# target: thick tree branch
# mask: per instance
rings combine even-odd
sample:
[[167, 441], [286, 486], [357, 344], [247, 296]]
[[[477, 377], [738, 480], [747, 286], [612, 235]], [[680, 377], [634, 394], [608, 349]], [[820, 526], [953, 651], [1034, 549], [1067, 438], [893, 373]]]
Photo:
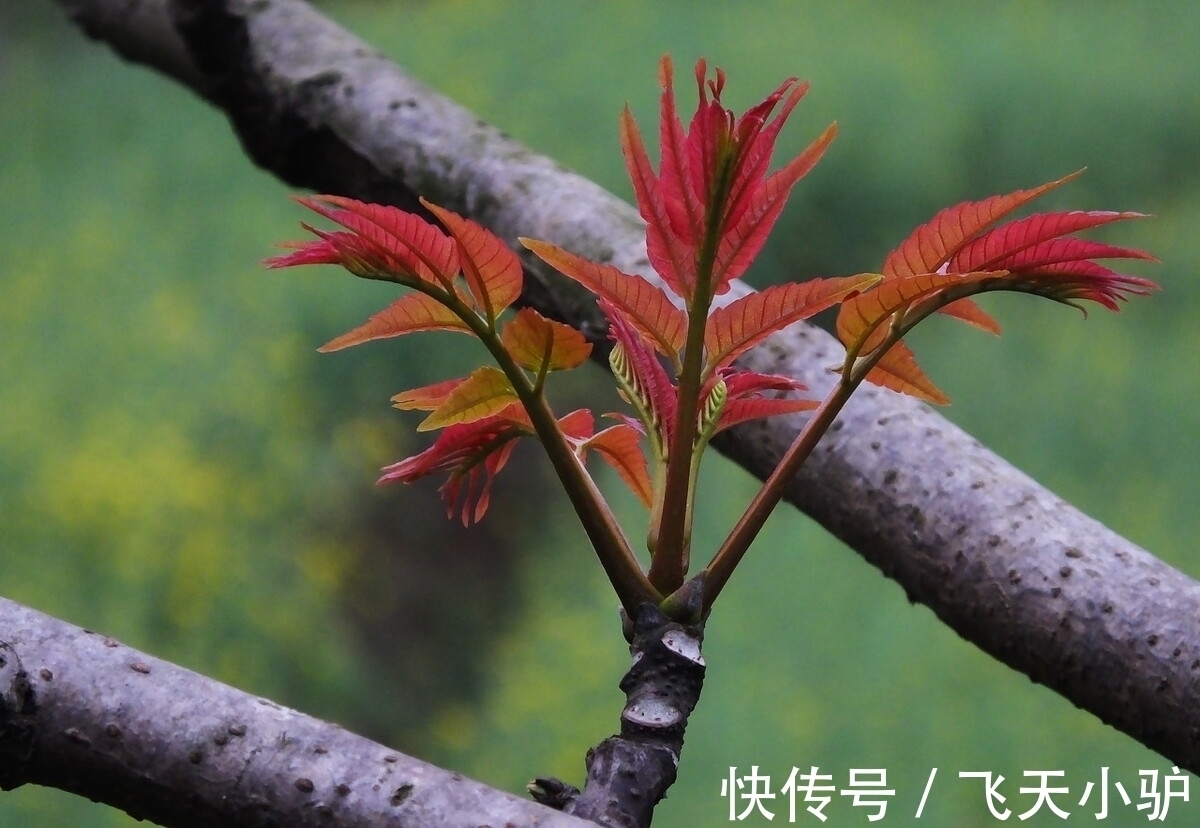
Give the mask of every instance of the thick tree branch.
[[182, 828], [209, 826], [413, 826], [541, 826], [545, 828], [581, 828], [590, 824], [406, 756], [337, 727], [235, 689], [137, 651], [104, 636], [72, 626], [0, 598], [0, 788], [9, 789], [25, 783], [52, 786], [121, 808], [135, 817]]
[[[843, 539], [968, 640], [1183, 766], [1200, 772], [1200, 704], [1196, 704], [1200, 666], [1200, 585], [1066, 504], [931, 411], [890, 393], [867, 389], [855, 399], [788, 493], [791, 502]], [[218, 3], [178, 2], [177, 49], [140, 44], [122, 8], [166, 14], [164, 0], [60, 0], [88, 32], [185, 83], [227, 110], [251, 157], [293, 184], [369, 197], [376, 187], [418, 192], [478, 220], [509, 240], [521, 235], [543, 238], [632, 272], [648, 273], [640, 222], [631, 207], [522, 147], [405, 76], [397, 67], [296, 0]], [[801, 324], [776, 337], [750, 355], [751, 367], [791, 373], [818, 391], [826, 387], [840, 348], [831, 337]], [[731, 433], [719, 448], [755, 473], [765, 476], [797, 431], [798, 419], [775, 418]], [[595, 334], [598, 330], [591, 303], [530, 263], [535, 279], [528, 301]], [[322, 168], [324, 155], [342, 161]], [[191, 52], [178, 54], [190, 35]]]

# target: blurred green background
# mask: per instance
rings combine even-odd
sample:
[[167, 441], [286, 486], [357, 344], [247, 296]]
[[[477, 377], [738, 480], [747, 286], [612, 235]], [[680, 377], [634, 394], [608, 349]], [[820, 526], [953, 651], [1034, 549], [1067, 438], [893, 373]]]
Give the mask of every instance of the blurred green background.
[[[0, 594], [517, 792], [536, 774], [580, 780], [585, 749], [615, 729], [626, 657], [607, 585], [534, 450], [519, 457], [482, 528], [469, 534], [443, 519], [434, 484], [376, 490], [376, 469], [425, 445], [386, 400], [398, 390], [460, 372], [478, 357], [434, 336], [319, 357], [313, 349], [383, 305], [390, 291], [326, 270], [266, 272], [258, 264], [276, 241], [297, 237], [301, 214], [282, 185], [249, 165], [220, 115], [184, 90], [86, 40], [46, 1], [0, 6]], [[1164, 295], [1082, 320], [1075, 311], [1017, 296], [988, 302], [1007, 330], [1000, 340], [935, 322], [913, 341], [927, 371], [955, 401], [945, 414], [1070, 501], [1183, 570], [1200, 575], [1197, 475], [1200, 217], [1200, 5], [1188, 2], [885, 3], [375, 2], [325, 2], [327, 12], [433, 86], [525, 142], [628, 197], [615, 135], [618, 110], [628, 100], [645, 128], [655, 119], [657, 58], [674, 53], [686, 103], [690, 63], [701, 54], [729, 71], [727, 103], [744, 108], [793, 73], [814, 86], [784, 134], [782, 152], [794, 152], [836, 118], [841, 137], [798, 193], [751, 282], [876, 269], [886, 251], [940, 206], [1039, 183], [1088, 165], [1088, 175], [1047, 201], [1048, 206], [1148, 211], [1157, 218], [1110, 230], [1105, 240], [1154, 250], [1165, 264], [1139, 271], [1162, 282]], [[912, 815], [931, 767], [940, 769], [922, 821], [949, 827], [989, 822], [979, 780], [958, 781], [957, 771], [1002, 772], [1014, 814], [1029, 808], [1022, 770], [1065, 769], [1072, 794], [1056, 802], [1086, 822], [1096, 807], [1076, 804], [1103, 765], [1136, 796], [1139, 768], [1170, 772], [1169, 763], [973, 649], [802, 515], [778, 514], [724, 597], [706, 641], [710, 675], [689, 734], [679, 782], [657, 813], [656, 826], [708, 825], [728, 821], [720, 780], [756, 764], [778, 790], [793, 766], [818, 766], [843, 786], [850, 768], [885, 768], [896, 794], [887, 819], [903, 825]], [[123, 814], [55, 792], [27, 788], [0, 795], [0, 826], [132, 826]], [[747, 476], [717, 458], [709, 463], [697, 548], [721, 538], [753, 487]], [[1109, 825], [1143, 824], [1145, 816], [1110, 793]], [[834, 801], [829, 824], [865, 824], [865, 812]], [[563, 391], [579, 399], [605, 380], [597, 369]], [[1179, 825], [1197, 819], [1195, 801], [1169, 816]], [[621, 500], [635, 534], [643, 516]], [[1045, 809], [1026, 824], [1059, 824]]]

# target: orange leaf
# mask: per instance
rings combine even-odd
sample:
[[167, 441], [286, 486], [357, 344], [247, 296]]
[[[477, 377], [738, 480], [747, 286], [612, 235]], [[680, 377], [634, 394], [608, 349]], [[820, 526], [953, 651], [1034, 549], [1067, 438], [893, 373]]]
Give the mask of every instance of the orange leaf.
[[873, 383], [935, 404], [944, 405], [949, 403], [949, 399], [932, 382], [917, 364], [911, 351], [904, 342], [898, 341], [890, 348], [867, 374], [865, 379]]
[[498, 413], [518, 400], [517, 396], [508, 379], [500, 370], [488, 365], [477, 369], [455, 387], [440, 406], [429, 415], [418, 427], [417, 431], [426, 431], [457, 424], [468, 424]]
[[884, 322], [894, 314], [910, 307], [921, 300], [946, 289], [967, 287], [986, 280], [1002, 277], [1004, 273], [983, 272], [979, 273], [925, 273], [886, 279], [871, 289], [845, 300], [842, 304], [837, 321], [837, 334], [843, 345], [850, 350], [856, 350], [858, 356], [864, 356], [879, 345], [886, 333]]
[[548, 319], [532, 308], [526, 308], [517, 312], [514, 318], [503, 327], [502, 343], [516, 362], [524, 368], [539, 373], [549, 370], [558, 370], [574, 368], [584, 362], [590, 354], [592, 346], [578, 330], [562, 323]]
[[578, 443], [585, 442], [593, 436], [594, 430], [594, 417], [589, 409], [577, 409], [557, 419], [561, 431], [569, 440]]
[[973, 300], [969, 298], [963, 298], [953, 302], [940, 309], [941, 313], [959, 320], [988, 333], [999, 335], [1001, 331], [999, 324]]
[[687, 319], [683, 311], [673, 304], [666, 293], [643, 278], [624, 273], [614, 266], [592, 262], [547, 242], [521, 238], [521, 243], [550, 265], [604, 299], [646, 338], [654, 343], [656, 349], [672, 360], [677, 360], [686, 338]]
[[806, 282], [776, 285], [740, 298], [726, 306], [713, 310], [707, 319], [705, 332], [706, 374], [730, 363], [740, 355], [773, 333], [796, 321], [807, 318], [830, 307], [853, 292], [865, 290], [878, 282], [879, 277], [870, 273], [849, 277], [811, 280]]
[[523, 272], [519, 259], [502, 240], [475, 222], [422, 199], [422, 204], [438, 218], [452, 235], [458, 246], [460, 263], [464, 278], [479, 310], [490, 320], [494, 320], [520, 296], [523, 280]]
[[652, 504], [653, 493], [646, 458], [642, 448], [640, 432], [632, 426], [622, 423], [603, 430], [592, 437], [584, 444], [585, 448], [599, 452], [603, 460], [613, 468], [631, 490], [648, 509]]
[[416, 388], [394, 395], [391, 400], [395, 408], [402, 410], [416, 410], [433, 411], [442, 405], [453, 390], [464, 382], [466, 378], [456, 378]]
[[365, 342], [383, 338], [394, 337], [413, 332], [433, 330], [446, 330], [470, 333], [469, 328], [446, 306], [427, 294], [416, 292], [403, 296], [356, 328], [328, 342], [317, 350], [323, 353], [336, 351]]

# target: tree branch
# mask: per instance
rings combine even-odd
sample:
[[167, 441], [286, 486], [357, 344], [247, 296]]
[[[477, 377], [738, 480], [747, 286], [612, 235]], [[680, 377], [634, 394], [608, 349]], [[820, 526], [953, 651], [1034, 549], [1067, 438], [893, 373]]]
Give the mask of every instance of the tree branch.
[[675, 782], [688, 720], [698, 701], [706, 671], [701, 651], [703, 624], [687, 625], [672, 621], [652, 604], [643, 604], [630, 624], [632, 666], [619, 684], [627, 699], [621, 718], [621, 731], [588, 751], [586, 785], [582, 792], [556, 779], [538, 778], [530, 789], [536, 800], [610, 828], [645, 828], [650, 825], [654, 808]]
[[0, 787], [7, 790], [26, 783], [52, 786], [121, 808], [134, 817], [181, 828], [220, 826], [411, 826], [516, 825], [549, 828], [581, 828], [590, 824], [427, 764], [331, 725], [240, 691], [0, 597]]
[[[1200, 645], [1194, 620], [1200, 616], [1200, 585], [1074, 509], [919, 403], [876, 389], [862, 390], [789, 490], [789, 500], [863, 555], [965, 638], [1186, 768], [1200, 772]], [[59, 0], [87, 32], [193, 88], [227, 111], [251, 158], [293, 184], [373, 199], [378, 192], [418, 193], [472, 217], [510, 241], [520, 235], [544, 238], [586, 256], [649, 276], [641, 224], [632, 207], [508, 139], [464, 110], [413, 81], [390, 62], [297, 0], [175, 3], [177, 25], [137, 29], [127, 7], [168, 20], [166, 0]], [[798, 324], [751, 353], [747, 367], [794, 375], [819, 393], [828, 386], [827, 367], [839, 361], [840, 345], [817, 329]], [[760, 477], [768, 473], [798, 430], [799, 418], [774, 418], [731, 432], [718, 447]], [[602, 329], [591, 300], [526, 260], [532, 276], [526, 301], [602, 340]], [[175, 31], [181, 39], [152, 45], [141, 43], [139, 31]]]

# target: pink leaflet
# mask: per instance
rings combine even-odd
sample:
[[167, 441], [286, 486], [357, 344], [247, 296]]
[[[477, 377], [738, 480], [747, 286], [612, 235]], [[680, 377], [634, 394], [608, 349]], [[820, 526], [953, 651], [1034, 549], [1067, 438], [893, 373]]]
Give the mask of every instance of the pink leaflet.
[[490, 490], [496, 476], [506, 463], [517, 438], [532, 432], [526, 423], [501, 415], [486, 419], [446, 428], [431, 446], [424, 451], [385, 468], [377, 483], [403, 482], [408, 483], [435, 472], [448, 471], [449, 477], [440, 489], [450, 518], [458, 510], [464, 525], [479, 522], [485, 514], [490, 501]]
[[614, 361], [614, 369], [636, 399], [629, 400], [640, 412], [644, 412], [650, 421], [645, 423], [646, 428], [655, 432], [664, 447], [669, 446], [673, 437], [678, 401], [678, 390], [656, 356], [655, 352], [619, 312], [615, 312], [609, 303], [602, 299], [600, 304], [610, 321], [610, 333], [622, 358], [620, 366]]
[[303, 205], [345, 227], [361, 240], [387, 270], [397, 275], [409, 275], [436, 285], [455, 276], [459, 268], [457, 249], [452, 239], [428, 222], [413, 214], [386, 205], [370, 204], [338, 196], [317, 196], [297, 199]]
[[503, 241], [477, 223], [422, 199], [422, 204], [434, 214], [448, 230], [458, 248], [458, 258], [464, 278], [479, 310], [488, 320], [494, 320], [519, 297], [523, 282], [523, 272], [519, 259]]

